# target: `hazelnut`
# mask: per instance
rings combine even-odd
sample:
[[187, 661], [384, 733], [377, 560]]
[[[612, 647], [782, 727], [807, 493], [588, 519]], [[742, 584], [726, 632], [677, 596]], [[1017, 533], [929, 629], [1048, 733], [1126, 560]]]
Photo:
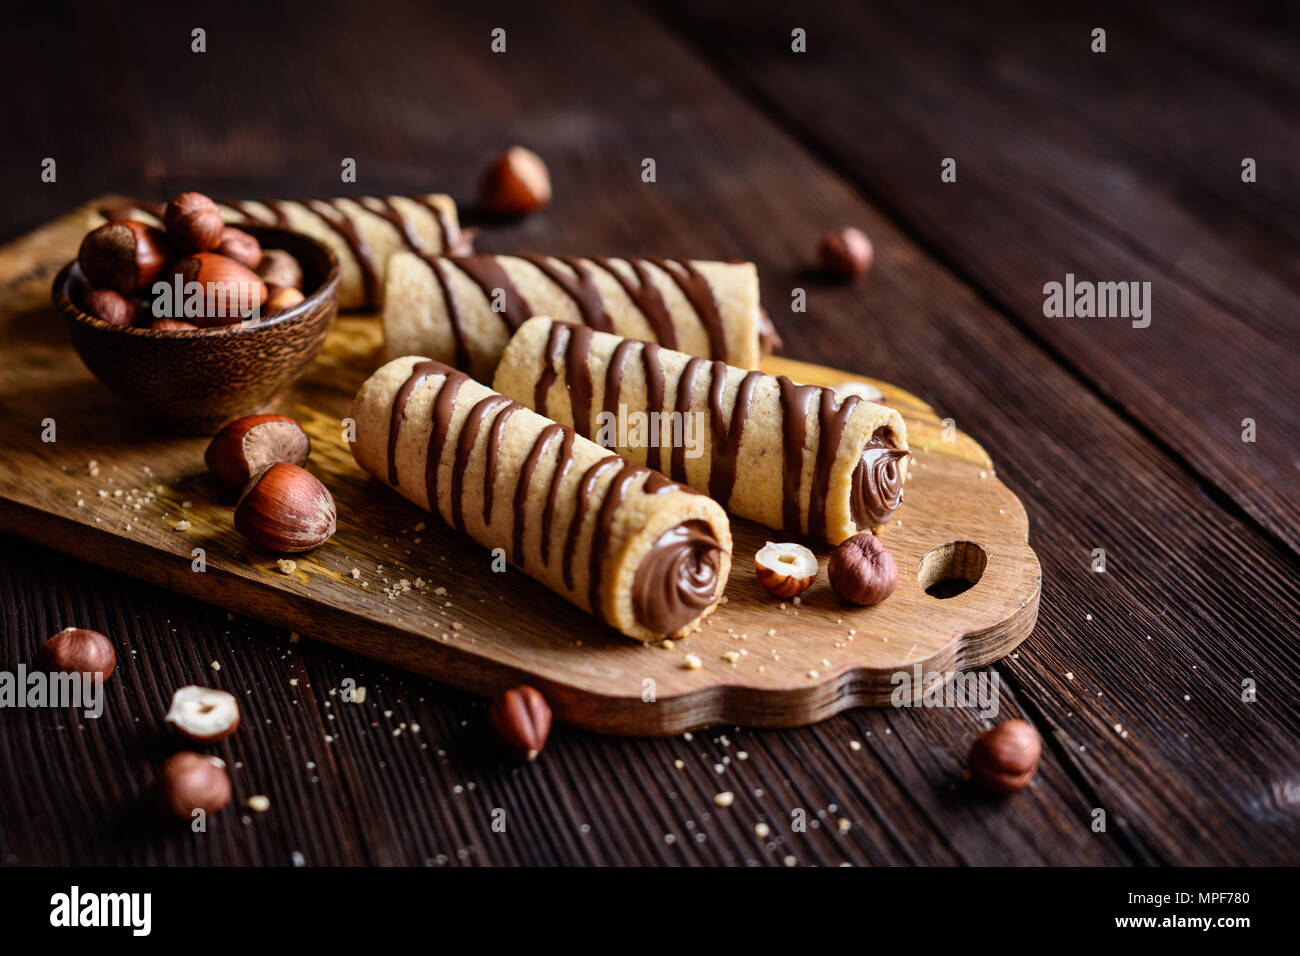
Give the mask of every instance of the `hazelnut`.
[[222, 483], [234, 489], [244, 489], [253, 475], [279, 461], [301, 466], [307, 459], [311, 449], [310, 439], [297, 422], [290, 418], [277, 415], [254, 415], [239, 419], [224, 426], [211, 441], [205, 453], [205, 462], [208, 468]]
[[38, 653], [38, 663], [47, 670], [53, 672], [101, 674], [106, 681], [115, 670], [116, 656], [113, 645], [104, 634], [93, 630], [68, 627], [51, 637], [43, 643]]
[[874, 260], [874, 252], [872, 243], [865, 233], [855, 227], [846, 227], [826, 233], [819, 246], [819, 263], [823, 269], [843, 278], [850, 279], [862, 276], [870, 270]]
[[509, 754], [519, 759], [534, 760], [544, 747], [550, 732], [552, 716], [549, 706], [540, 692], [529, 685], [520, 685], [497, 695], [492, 702], [489, 713], [492, 728]]
[[111, 289], [95, 289], [86, 296], [85, 310], [100, 320], [114, 326], [129, 326], [136, 319], [137, 307], [134, 301]]
[[161, 272], [168, 259], [167, 239], [162, 231], [139, 222], [122, 220], [108, 223], [90, 232], [81, 243], [78, 259], [82, 272], [93, 287], [112, 290], [125, 295], [131, 295], [148, 289]]
[[155, 330], [197, 330], [199, 327], [193, 323], [168, 317], [158, 317], [148, 327]]
[[279, 249], [268, 249], [262, 251], [262, 258], [256, 269], [257, 273], [269, 287], [290, 287], [301, 290], [303, 281], [301, 268], [296, 258], [289, 253]]
[[230, 226], [225, 226], [222, 230], [219, 242], [213, 251], [232, 259], [250, 269], [256, 270], [260, 264], [263, 256], [262, 248], [257, 239], [248, 233]]
[[216, 253], [204, 252], [180, 260], [175, 267], [184, 283], [197, 282], [202, 286], [205, 297], [203, 315], [195, 317], [199, 327], [209, 327], [240, 322], [265, 305], [268, 295], [267, 287], [254, 272], [234, 260]]
[[869, 532], [861, 532], [845, 540], [832, 553], [828, 566], [828, 576], [835, 591], [844, 601], [865, 606], [879, 603], [892, 595], [897, 583], [897, 567], [892, 554], [885, 549], [877, 537]]
[[232, 735], [240, 724], [240, 712], [235, 696], [225, 691], [193, 685], [189, 685], [175, 690], [165, 721], [184, 737], [197, 742], [214, 742]]
[[305, 301], [305, 297], [298, 289], [291, 287], [278, 287], [269, 295], [266, 305], [266, 312], [272, 315], [287, 311]]
[[223, 762], [220, 758], [184, 750], [173, 755], [163, 764], [156, 785], [156, 798], [160, 812], [169, 817], [187, 822], [193, 819], [193, 811], [200, 808], [206, 814], [216, 813], [226, 806], [231, 797], [231, 783]]
[[985, 789], [1002, 794], [1010, 794], [1024, 787], [1036, 773], [1041, 755], [1041, 739], [1036, 729], [1027, 721], [1016, 719], [1001, 723], [978, 737], [972, 746], [969, 757], [969, 767], [972, 778]]
[[164, 211], [163, 219], [167, 234], [173, 248], [178, 253], [193, 253], [206, 252], [214, 249], [221, 243], [224, 226], [219, 208], [209, 197], [197, 192], [186, 192], [177, 196], [168, 203]]
[[482, 201], [489, 211], [503, 216], [522, 216], [536, 212], [547, 205], [551, 198], [551, 183], [546, 165], [535, 152], [515, 145], [495, 159], [484, 176], [480, 190]]
[[311, 550], [329, 539], [336, 530], [336, 507], [330, 492], [309, 472], [295, 464], [277, 461], [251, 478], [235, 509], [234, 522], [237, 529], [253, 544], [274, 552], [289, 553]]
[[757, 579], [767, 592], [778, 598], [791, 598], [805, 591], [815, 580], [819, 567], [817, 558], [811, 550], [799, 544], [768, 542], [756, 554], [754, 559]]

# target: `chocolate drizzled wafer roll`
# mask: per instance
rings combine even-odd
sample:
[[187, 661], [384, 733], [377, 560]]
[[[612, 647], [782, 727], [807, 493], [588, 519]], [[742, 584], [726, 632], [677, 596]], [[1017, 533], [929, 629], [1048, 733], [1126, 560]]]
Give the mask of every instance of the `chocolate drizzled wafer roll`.
[[[330, 246], [339, 257], [341, 276], [339, 295], [339, 309], [377, 309], [380, 305], [390, 259], [396, 252], [415, 252], [431, 255], [468, 249], [459, 227], [455, 202], [448, 196], [436, 193], [419, 195], [321, 199], [248, 201], [218, 200], [224, 221], [235, 226], [250, 224], [284, 228], [304, 233]], [[108, 206], [100, 211], [107, 219], [136, 219], [152, 223], [161, 223], [163, 204], [131, 200]]]
[[757, 365], [764, 345], [776, 337], [760, 304], [756, 269], [753, 264], [688, 260], [486, 255], [423, 258], [415, 255], [399, 255], [390, 262], [383, 317], [387, 355], [427, 354], [484, 379], [490, 376], [512, 332], [531, 315], [547, 315], [603, 331], [656, 342], [663, 346], [748, 368]]
[[734, 514], [777, 528], [837, 544], [856, 533], [884, 524], [901, 503], [908, 457], [905, 422], [896, 410], [849, 395], [841, 401], [832, 390], [744, 369], [538, 316], [521, 325], [504, 352], [493, 382], [497, 390], [640, 463], [705, 492]]
[[729, 573], [731, 540], [727, 516], [715, 501], [606, 450], [437, 361], [409, 355], [384, 365], [362, 386], [349, 413], [357, 424], [353, 455], [362, 468], [488, 548], [501, 548], [514, 565], [628, 636], [645, 641], [694, 631], [720, 600]]

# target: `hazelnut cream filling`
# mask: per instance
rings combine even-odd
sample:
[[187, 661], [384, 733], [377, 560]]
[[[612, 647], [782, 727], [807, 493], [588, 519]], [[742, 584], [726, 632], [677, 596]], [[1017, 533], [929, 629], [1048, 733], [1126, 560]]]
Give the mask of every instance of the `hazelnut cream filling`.
[[895, 447], [893, 432], [888, 428], [878, 428], [865, 447], [852, 475], [851, 488], [851, 509], [854, 522], [860, 528], [874, 527], [883, 524], [903, 502], [903, 474], [901, 463], [911, 452]]
[[695, 618], [715, 600], [721, 548], [707, 521], [693, 520], [673, 527], [659, 536], [637, 569], [632, 588], [633, 611], [637, 622], [649, 630], [663, 634], [675, 632]]

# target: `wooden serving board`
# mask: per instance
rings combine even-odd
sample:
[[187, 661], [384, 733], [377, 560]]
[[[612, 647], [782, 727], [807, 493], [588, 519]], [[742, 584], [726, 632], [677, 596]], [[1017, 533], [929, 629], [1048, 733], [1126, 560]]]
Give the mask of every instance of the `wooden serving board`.
[[[899, 587], [889, 600], [871, 609], [843, 605], [822, 573], [798, 605], [769, 597], [756, 582], [751, 561], [757, 549], [780, 533], [735, 518], [735, 554], [725, 601], [700, 632], [668, 646], [632, 643], [513, 568], [493, 573], [489, 553], [365, 476], [343, 442], [339, 422], [360, 383], [378, 363], [379, 325], [372, 317], [341, 318], [310, 373], [279, 402], [279, 411], [299, 419], [314, 440], [310, 467], [334, 493], [340, 515], [337, 535], [286, 574], [277, 567], [277, 556], [252, 548], [233, 530], [231, 502], [206, 475], [202, 458], [207, 440], [164, 436], [96, 381], [72, 352], [62, 322], [49, 303], [49, 283], [74, 252], [88, 224], [93, 203], [0, 249], [0, 530], [484, 695], [523, 681], [542, 689], [561, 721], [602, 732], [659, 736], [722, 723], [788, 727], [814, 722], [850, 707], [888, 705], [896, 675], [975, 669], [1005, 656], [1026, 638], [1036, 621], [1041, 582], [1039, 561], [1027, 543], [1028, 520], [1020, 501], [997, 479], [987, 453], [969, 438], [944, 426], [925, 403], [892, 385], [818, 366], [772, 357], [764, 367], [803, 383], [836, 386], [852, 380], [878, 387], [906, 419], [914, 457], [903, 506], [881, 536], [900, 567]], [[979, 581], [956, 597], [932, 597], [925, 586], [952, 577]], [[193, 570], [196, 548], [204, 549], [206, 571]], [[689, 653], [703, 662], [696, 670], [684, 665]]]

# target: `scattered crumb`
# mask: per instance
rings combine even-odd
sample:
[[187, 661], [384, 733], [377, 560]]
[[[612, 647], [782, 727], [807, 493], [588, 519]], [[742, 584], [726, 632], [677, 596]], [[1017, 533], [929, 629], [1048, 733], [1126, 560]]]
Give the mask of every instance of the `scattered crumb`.
[[359, 580], [361, 576], [361, 572], [359, 568], [353, 567], [349, 573], [352, 579]]
[[668, 638], [664, 638], [661, 643], [661, 646], [665, 649], [671, 650], [674, 646], [674, 642]]
[[734, 666], [738, 661], [740, 657], [739, 653], [735, 651], [729, 651], [722, 655], [723, 659]]
[[840, 833], [848, 833], [852, 826], [851, 821], [845, 818], [841, 818], [836, 822]]
[[297, 569], [297, 563], [293, 559], [277, 559], [277, 566], [281, 573], [288, 575], [294, 573]]
[[816, 678], [819, 676], [819, 672], [814, 669], [809, 669], [806, 675], [810, 678]]
[[683, 664], [686, 669], [693, 670], [701, 668], [702, 664], [701, 659], [695, 654], [689, 653], [684, 656]]
[[724, 791], [716, 794], [713, 799], [716, 806], [724, 808], [730, 806], [734, 800], [734, 793], [730, 791]]
[[264, 813], [270, 809], [270, 801], [268, 797], [264, 795], [258, 794], [249, 797], [247, 804], [248, 808], [258, 813]]
[[860, 741], [854, 740], [849, 742], [850, 750], [856, 751], [860, 751], [862, 746]]
[[221, 664], [215, 660], [211, 662], [210, 667], [214, 672], [221, 670]]
[[1067, 680], [1074, 681], [1074, 676], [1073, 672], [1066, 672], [1065, 676]]
[[770, 828], [768, 824], [761, 822], [755, 824], [754, 829], [754, 833], [760, 838], [765, 838], [770, 835]]
[[190, 521], [182, 519], [177, 522], [174, 526], [174, 530], [178, 532], [185, 532], [190, 530], [192, 526]]

